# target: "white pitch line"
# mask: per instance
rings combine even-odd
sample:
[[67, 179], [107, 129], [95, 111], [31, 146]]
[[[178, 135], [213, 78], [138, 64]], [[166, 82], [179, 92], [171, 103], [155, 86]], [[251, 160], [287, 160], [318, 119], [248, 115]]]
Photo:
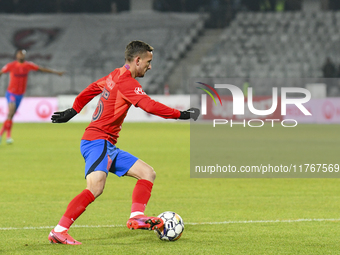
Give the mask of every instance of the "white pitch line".
[[297, 219], [293, 220], [258, 220], [240, 221], [233, 221], [215, 222], [210, 222], [192, 223], [186, 223], [184, 224], [191, 225], [211, 225], [230, 224], [240, 224], [259, 223], [285, 223], [304, 222], [311, 222], [315, 221], [319, 222], [326, 221], [340, 221], [340, 219]]
[[[238, 221], [234, 221], [212, 222], [208, 222], [192, 223], [188, 222], [187, 224], [185, 221], [185, 225], [212, 225], [233, 224], [242, 224], [263, 223], [285, 223], [306, 222], [313, 222], [334, 221], [340, 221], [340, 219], [290, 219], [288, 220], [260, 220]], [[116, 228], [125, 227], [125, 225], [121, 225], [117, 224], [118, 225], [73, 225], [72, 228]], [[29, 230], [48, 229], [52, 229], [55, 227], [53, 226], [43, 226], [39, 227], [12, 227], [0, 228], [0, 232], [2, 230]]]
[[[52, 229], [56, 226], [43, 226], [39, 227], [24, 227], [18, 228], [20, 227], [14, 227], [0, 228], [0, 232], [2, 230], [30, 230], [47, 229]], [[109, 228], [124, 227], [124, 225], [73, 225], [72, 228]]]

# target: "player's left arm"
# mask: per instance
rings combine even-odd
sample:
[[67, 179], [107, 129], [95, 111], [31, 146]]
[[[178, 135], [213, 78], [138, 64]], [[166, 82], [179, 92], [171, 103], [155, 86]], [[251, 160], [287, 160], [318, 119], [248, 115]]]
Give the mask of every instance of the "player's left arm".
[[165, 118], [179, 119], [180, 115], [180, 111], [176, 109], [172, 108], [160, 103], [153, 100], [144, 92], [140, 84], [136, 80], [132, 79], [128, 79], [122, 83], [125, 85], [121, 85], [119, 89], [124, 99], [132, 104], [136, 107], [138, 107], [151, 114], [152, 114]]
[[178, 119], [180, 116], [180, 111], [176, 109], [167, 106], [152, 99], [148, 96], [144, 95], [141, 100], [139, 100], [137, 104], [135, 106], [140, 108], [149, 113], [155, 115], [165, 118], [169, 118]]
[[146, 95], [135, 105], [138, 107], [151, 114], [153, 114], [164, 118], [181, 119], [188, 119], [192, 118], [196, 121], [200, 113], [199, 109], [195, 108], [191, 108], [185, 111], [180, 111], [176, 109], [167, 106], [150, 98], [150, 97]]
[[36, 71], [40, 71], [45, 73], [49, 73], [56, 74], [60, 76], [61, 76], [66, 72], [64, 71], [59, 71], [43, 67], [39, 66], [39, 69]]
[[125, 80], [125, 86], [120, 86], [120, 91], [123, 95], [124, 99], [132, 104], [136, 107], [138, 107], [151, 114], [156, 115], [163, 118], [170, 119], [188, 119], [192, 118], [196, 121], [200, 113], [199, 109], [195, 108], [191, 108], [186, 111], [180, 111], [165, 105], [150, 98], [143, 90], [141, 86], [137, 81], [133, 79]]

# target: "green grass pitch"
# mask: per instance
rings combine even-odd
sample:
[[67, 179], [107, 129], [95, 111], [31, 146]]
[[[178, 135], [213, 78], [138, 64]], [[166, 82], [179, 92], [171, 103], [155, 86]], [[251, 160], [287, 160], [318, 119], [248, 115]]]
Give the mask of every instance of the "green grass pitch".
[[[152, 231], [130, 231], [125, 225], [130, 212], [132, 190], [136, 181], [128, 177], [119, 178], [110, 174], [103, 194], [80, 217], [69, 231], [72, 236], [84, 244], [79, 246], [51, 245], [47, 239], [49, 232], [58, 222], [70, 200], [85, 188], [84, 171], [84, 163], [79, 148], [80, 140], [86, 125], [73, 123], [61, 124], [23, 124], [15, 123], [13, 130], [14, 145], [5, 145], [4, 140], [0, 146], [0, 254], [213, 254], [339, 254], [340, 212], [340, 181], [336, 179], [250, 179], [229, 179], [225, 178], [199, 179], [190, 178], [190, 125], [182, 123], [124, 123], [117, 147], [130, 152], [154, 167], [157, 177], [151, 198], [146, 210], [147, 215], [156, 215], [167, 210], [175, 211], [182, 216], [186, 228], [181, 238], [175, 242], [160, 241]], [[293, 131], [287, 141], [300, 141], [302, 133], [306, 148], [325, 146], [324, 154], [339, 151], [340, 138], [338, 125], [300, 125], [296, 137], [292, 137]], [[261, 147], [257, 154], [251, 158], [261, 158], [266, 147]], [[256, 140], [265, 138], [266, 132], [257, 132]], [[280, 136], [280, 144], [284, 147], [285, 138]], [[243, 136], [235, 134], [241, 141]]]

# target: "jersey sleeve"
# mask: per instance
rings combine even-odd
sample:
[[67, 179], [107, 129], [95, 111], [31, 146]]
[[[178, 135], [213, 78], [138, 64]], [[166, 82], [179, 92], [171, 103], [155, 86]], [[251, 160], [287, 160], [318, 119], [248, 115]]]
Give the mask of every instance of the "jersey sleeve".
[[78, 113], [82, 110], [84, 106], [96, 96], [102, 93], [102, 92], [104, 88], [107, 76], [105, 76], [97, 81], [92, 83], [79, 94], [76, 98], [73, 105], [73, 109]]
[[152, 99], [149, 96], [145, 95], [147, 96], [143, 98], [135, 105], [138, 107], [151, 114], [152, 114], [165, 118], [178, 119], [180, 116], [180, 111], [176, 109], [167, 106]]
[[36, 64], [32, 62], [28, 61], [26, 63], [27, 67], [29, 67], [29, 69], [35, 71], [39, 70], [40, 67]]
[[180, 111], [176, 109], [169, 107], [150, 98], [143, 90], [140, 84], [137, 81], [133, 82], [122, 91], [122, 93], [127, 101], [128, 101], [135, 106], [140, 108], [149, 113], [155, 115], [165, 118], [170, 118], [175, 119], [179, 118], [180, 114]]
[[12, 63], [10, 63], [6, 64], [6, 65], [2, 67], [1, 72], [6, 73], [11, 71], [11, 67], [13, 66]]

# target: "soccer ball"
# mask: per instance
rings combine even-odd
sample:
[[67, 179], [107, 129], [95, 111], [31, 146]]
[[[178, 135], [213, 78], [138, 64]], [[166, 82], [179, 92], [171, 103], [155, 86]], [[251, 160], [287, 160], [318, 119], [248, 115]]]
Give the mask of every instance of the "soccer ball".
[[182, 219], [177, 213], [169, 211], [168, 211], [161, 213], [158, 217], [162, 219], [164, 223], [164, 226], [159, 229], [156, 229], [155, 232], [160, 239], [163, 240], [170, 241], [174, 241], [178, 240], [181, 236], [184, 229], [184, 224]]

